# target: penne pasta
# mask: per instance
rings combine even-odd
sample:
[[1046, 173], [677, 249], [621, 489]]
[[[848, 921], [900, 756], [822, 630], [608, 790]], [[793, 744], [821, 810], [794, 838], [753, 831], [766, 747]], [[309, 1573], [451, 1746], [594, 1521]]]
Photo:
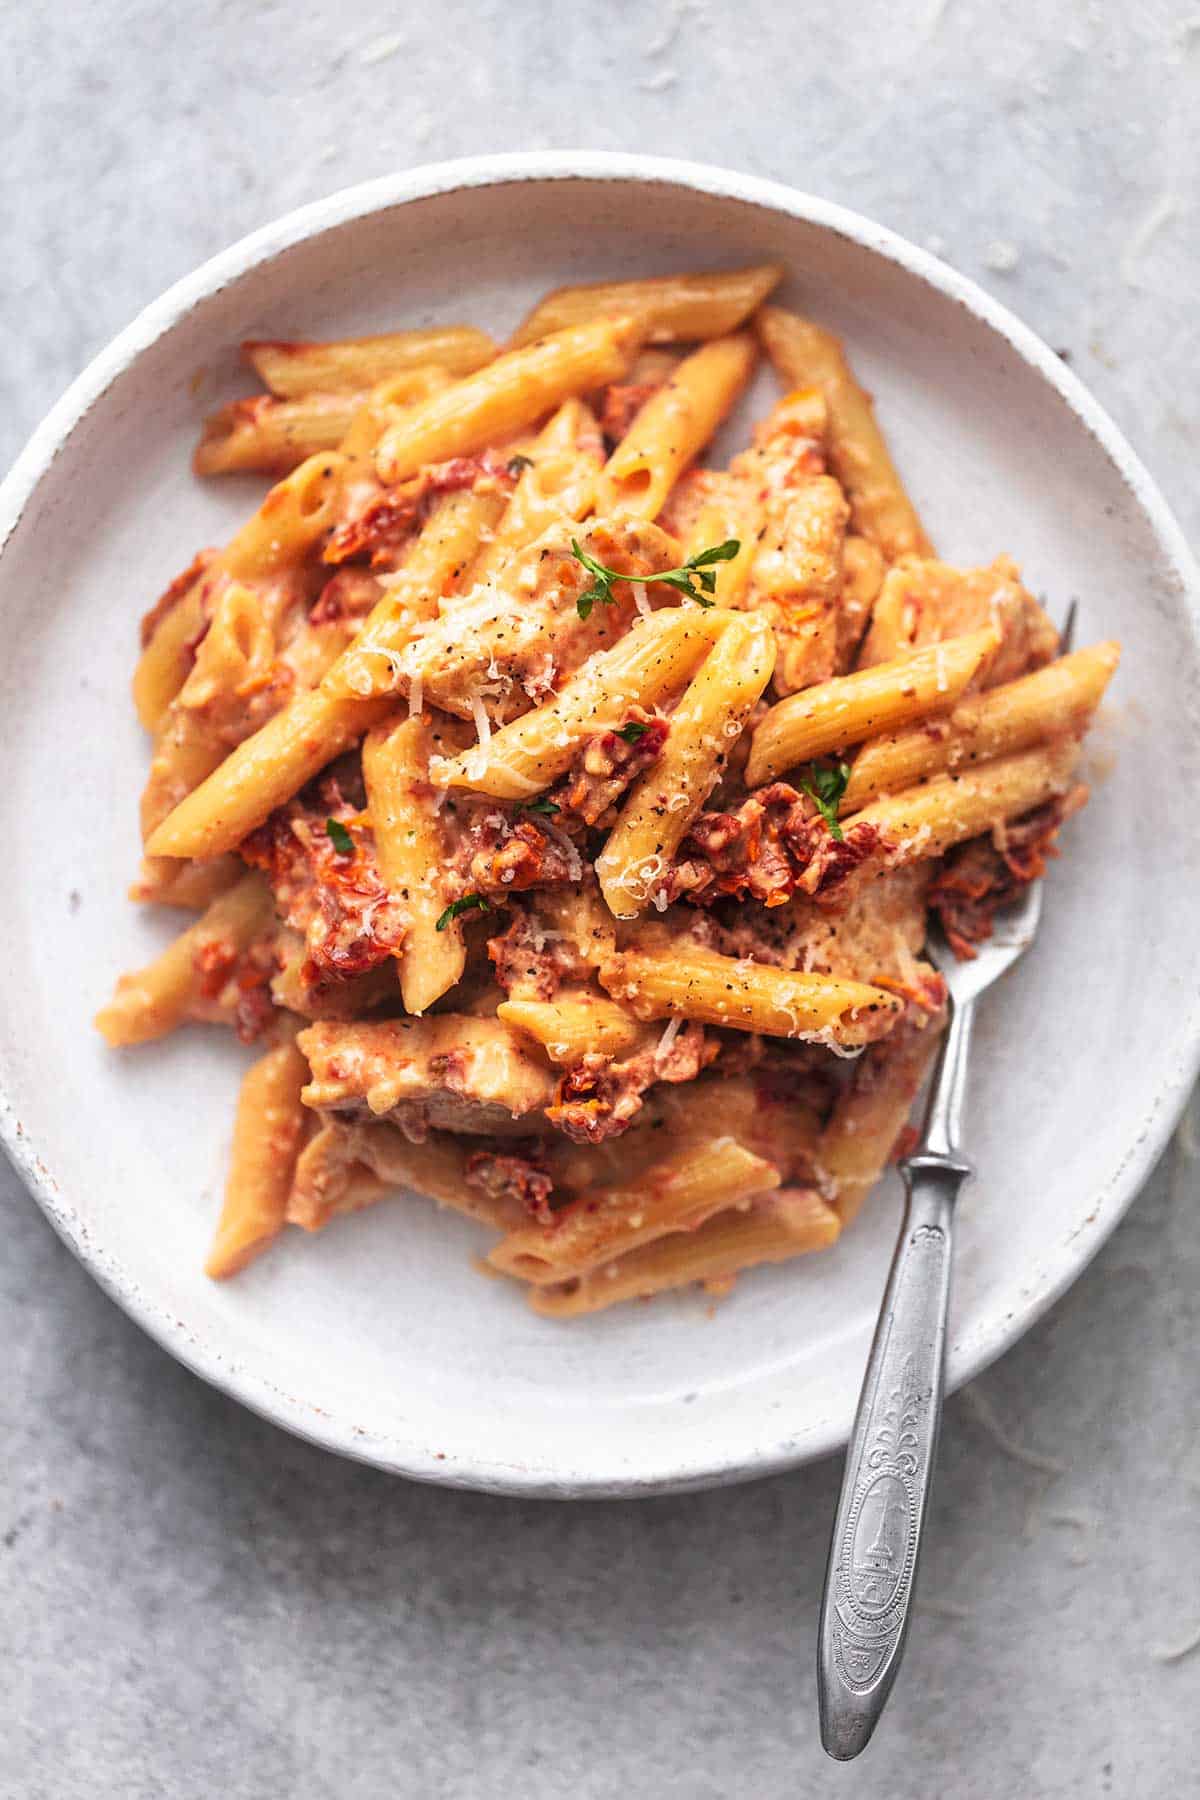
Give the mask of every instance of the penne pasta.
[[945, 1020], [943, 1013], [904, 1022], [888, 1039], [869, 1047], [856, 1065], [851, 1081], [838, 1099], [816, 1145], [812, 1158], [825, 1190], [834, 1194], [833, 1204], [843, 1227], [853, 1222], [870, 1190], [874, 1187], [896, 1149], [914, 1101], [938, 1048]]
[[932, 556], [932, 547], [897, 472], [877, 424], [871, 400], [855, 380], [838, 339], [828, 331], [779, 307], [764, 307], [755, 320], [765, 350], [786, 383], [793, 388], [815, 384], [824, 394], [829, 414], [828, 452], [832, 468], [845, 490], [856, 530], [877, 545], [889, 562], [905, 555]]
[[945, 774], [917, 787], [875, 801], [852, 815], [853, 824], [873, 826], [895, 853], [911, 859], [935, 857], [968, 838], [979, 836], [1006, 820], [1014, 819], [1067, 791], [1079, 759], [1079, 745], [1070, 737], [980, 766], [962, 774]]
[[135, 706], [141, 725], [153, 735], [160, 727], [169, 707], [184, 685], [192, 664], [195, 647], [206, 626], [203, 571], [196, 574], [172, 607], [157, 620], [146, 639], [135, 670], [132, 689]]
[[708, 274], [690, 274], [560, 288], [545, 296], [520, 325], [509, 343], [516, 348], [568, 327], [598, 318], [621, 315], [635, 319], [646, 341], [654, 343], [711, 339], [732, 332], [745, 322], [782, 278], [780, 265], [768, 264]]
[[596, 493], [596, 511], [602, 515], [629, 513], [649, 519], [657, 517], [677, 479], [709, 441], [735, 403], [753, 372], [757, 351], [753, 335], [745, 332], [712, 340], [681, 362], [670, 378], [642, 407], [601, 474]]
[[193, 470], [198, 476], [238, 472], [289, 473], [310, 456], [338, 449], [361, 403], [362, 395], [314, 394], [291, 400], [279, 400], [267, 395], [233, 401], [206, 417], [193, 459]]
[[297, 1156], [309, 1119], [299, 1097], [308, 1073], [307, 1064], [291, 1040], [269, 1051], [253, 1065], [242, 1080], [235, 1121], [232, 1156], [221, 1215], [204, 1270], [212, 1279], [225, 1279], [243, 1269], [269, 1245], [282, 1229]]
[[432, 804], [434, 795], [428, 772], [430, 756], [444, 739], [440, 731], [418, 715], [391, 726], [379, 726], [368, 735], [363, 745], [363, 770], [380, 871], [388, 890], [401, 896], [407, 909], [407, 934], [399, 958], [401, 991], [406, 1012], [419, 1016], [459, 981], [464, 971], [467, 956], [462, 927], [456, 919], [444, 920], [449, 898], [440, 878], [447, 857], [444, 836]]
[[755, 788], [801, 763], [850, 746], [870, 736], [950, 709], [972, 682], [977, 680], [1001, 639], [990, 626], [846, 676], [836, 677], [780, 700], [755, 727], [746, 772], [747, 785]]
[[385, 378], [365, 392], [355, 395], [355, 405], [344, 437], [339, 444], [339, 452], [351, 463], [370, 461], [385, 430], [394, 422], [398, 411], [451, 385], [457, 377], [442, 365], [422, 365]]
[[250, 582], [276, 574], [302, 561], [334, 524], [345, 465], [339, 453], [326, 452], [310, 457], [270, 490], [256, 513], [221, 552], [219, 566], [236, 581]]
[[120, 977], [111, 1001], [96, 1016], [95, 1025], [111, 1046], [124, 1047], [160, 1038], [197, 1013], [197, 1003], [204, 995], [204, 989], [226, 977], [239, 957], [273, 923], [274, 913], [270, 893], [257, 875], [251, 873], [212, 902], [201, 918], [173, 941], [157, 958], [140, 970]]
[[197, 475], [242, 472], [287, 474], [309, 457], [338, 449], [347, 460], [370, 454], [382, 434], [403, 407], [451, 385], [454, 378], [445, 368], [421, 366], [386, 380], [368, 392], [310, 392], [288, 400], [262, 394], [232, 402], [207, 416], [192, 463]]
[[900, 1005], [895, 995], [865, 983], [791, 971], [718, 954], [677, 943], [659, 950], [619, 952], [599, 970], [602, 986], [640, 1019], [679, 1017], [725, 1027], [853, 1049], [885, 1033], [896, 1021]]
[[611, 911], [617, 918], [633, 918], [651, 902], [657, 884], [722, 773], [732, 747], [771, 676], [775, 663], [775, 643], [769, 626], [749, 615], [734, 615], [729, 620], [670, 717], [667, 741], [661, 754], [635, 782], [595, 864], [602, 892]]
[[166, 905], [183, 909], [204, 910], [217, 896], [236, 884], [244, 873], [244, 865], [234, 856], [226, 855], [207, 861], [180, 861], [166, 858], [144, 860], [137, 879], [130, 887], [128, 897], [138, 903]]
[[560, 1211], [549, 1225], [528, 1225], [510, 1234], [490, 1252], [487, 1260], [494, 1268], [539, 1286], [558, 1284], [675, 1231], [694, 1229], [716, 1213], [745, 1204], [752, 1198], [780, 1186], [778, 1169], [728, 1136], [719, 1136], [706, 1143], [686, 1149], [651, 1166], [632, 1186], [583, 1195]]
[[837, 1212], [812, 1190], [789, 1190], [742, 1211], [720, 1212], [697, 1229], [664, 1236], [561, 1286], [532, 1288], [529, 1298], [533, 1309], [544, 1316], [566, 1318], [596, 1312], [627, 1300], [636, 1299], [699, 1282], [722, 1286], [743, 1269], [787, 1260], [832, 1246], [841, 1231]]
[[416, 473], [423, 464], [470, 453], [529, 425], [568, 398], [620, 377], [638, 344], [638, 330], [633, 320], [603, 319], [571, 327], [506, 354], [416, 406], [385, 432], [375, 453], [379, 480], [392, 484]]
[[846, 673], [853, 665], [884, 578], [886, 565], [878, 547], [867, 538], [849, 533], [843, 543], [842, 566], [843, 582], [837, 629], [837, 673]]
[[584, 739], [618, 725], [631, 704], [653, 706], [688, 679], [697, 664], [725, 628], [726, 615], [686, 606], [666, 609], [638, 621], [616, 645], [591, 657], [550, 701], [493, 733], [486, 744], [431, 765], [431, 779], [445, 787], [466, 787], [505, 799], [526, 799], [542, 790], [567, 771]]
[[579, 1062], [590, 1053], [622, 1058], [649, 1040], [647, 1027], [616, 1002], [584, 991], [577, 994], [564, 993], [547, 1002], [530, 999], [509, 1000], [496, 1007], [498, 1018], [532, 1037], [555, 1063], [569, 1066]]
[[332, 699], [364, 699], [395, 694], [397, 686], [397, 659], [418, 624], [437, 617], [440, 599], [458, 583], [503, 515], [505, 501], [499, 491], [466, 489], [446, 495], [436, 504], [399, 573], [393, 578], [351, 644], [322, 678], [322, 689]]
[[441, 1132], [414, 1143], [388, 1123], [333, 1118], [316, 1133], [299, 1156], [287, 1205], [287, 1220], [310, 1232], [321, 1231], [334, 1217], [363, 1209], [403, 1189], [412, 1190], [472, 1219], [502, 1231], [514, 1229], [527, 1216], [518, 1203], [487, 1192], [469, 1181], [470, 1152], [462, 1142]]
[[319, 688], [301, 694], [237, 747], [192, 789], [151, 833], [145, 846], [150, 857], [211, 858], [233, 849], [276, 808], [295, 793], [335, 756], [357, 741], [390, 710], [390, 699], [339, 700]]
[[572, 396], [558, 408], [524, 456], [517, 459], [525, 464], [512, 497], [469, 572], [472, 585], [491, 579], [517, 553], [557, 525], [581, 519], [592, 509], [604, 446], [594, 414], [584, 401]]
[[389, 690], [374, 691], [382, 667], [392, 672], [397, 645], [407, 640], [414, 622], [436, 609], [436, 595], [476, 545], [485, 518], [495, 518], [503, 503], [495, 495], [448, 494], [431, 515], [400, 575], [368, 616], [356, 639], [327, 671], [319, 688], [299, 694], [216, 766], [217, 758], [199, 772], [174, 811], [154, 822], [146, 848], [153, 857], [211, 857], [231, 849], [323, 767], [385, 717], [393, 703]]
[[966, 768], [1027, 749], [1040, 742], [1083, 734], [1119, 662], [1120, 646], [1111, 641], [1065, 656], [1013, 682], [963, 700], [940, 721], [937, 730], [922, 725], [867, 741], [856, 758], [839, 808], [844, 813], [853, 813], [884, 793], [905, 790], [944, 772]]
[[490, 362], [497, 349], [487, 334], [465, 325], [411, 330], [328, 342], [249, 340], [242, 344], [242, 359], [251, 366], [272, 394], [284, 398], [302, 397], [314, 393], [360, 393], [382, 382], [428, 365], [437, 365], [458, 376], [468, 374]]

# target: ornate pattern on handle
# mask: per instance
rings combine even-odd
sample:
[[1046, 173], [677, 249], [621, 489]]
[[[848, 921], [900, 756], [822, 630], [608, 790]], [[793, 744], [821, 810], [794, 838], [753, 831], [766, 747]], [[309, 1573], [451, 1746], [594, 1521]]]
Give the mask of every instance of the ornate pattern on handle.
[[970, 1166], [956, 1157], [924, 1154], [904, 1165], [909, 1204], [891, 1272], [847, 1460], [823, 1607], [820, 1672], [823, 1739], [834, 1756], [850, 1757], [864, 1746], [882, 1709], [900, 1660], [915, 1576], [940, 1413], [953, 1203]]
[[857, 1694], [870, 1690], [902, 1631], [915, 1565], [920, 1497], [913, 1482], [919, 1468], [920, 1395], [911, 1354], [904, 1360], [877, 1419], [845, 1519], [835, 1560], [833, 1605], [837, 1617], [833, 1632], [834, 1656], [843, 1680]]

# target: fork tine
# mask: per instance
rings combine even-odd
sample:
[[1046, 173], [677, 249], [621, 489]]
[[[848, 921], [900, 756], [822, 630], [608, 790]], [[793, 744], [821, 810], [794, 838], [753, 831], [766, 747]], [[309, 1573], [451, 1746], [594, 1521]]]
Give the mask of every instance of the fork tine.
[[1076, 626], [1079, 608], [1077, 599], [1073, 598], [1070, 602], [1064, 623], [1060, 633], [1059, 644], [1059, 655], [1065, 655], [1073, 649]]

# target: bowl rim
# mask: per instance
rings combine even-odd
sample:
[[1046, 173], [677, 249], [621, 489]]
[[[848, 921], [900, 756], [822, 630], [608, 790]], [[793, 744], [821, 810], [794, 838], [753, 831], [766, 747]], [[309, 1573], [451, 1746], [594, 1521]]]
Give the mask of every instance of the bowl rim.
[[[640, 185], [665, 183], [797, 218], [874, 252], [961, 305], [1003, 340], [1052, 387], [1116, 468], [1151, 527], [1186, 602], [1194, 638], [1200, 646], [1200, 572], [1180, 527], [1156, 484], [1117, 426], [1080, 380], [1033, 330], [972, 280], [894, 231], [851, 209], [779, 182], [694, 161], [633, 153], [566, 149], [481, 155], [417, 166], [345, 188], [286, 213], [214, 255], [155, 298], [89, 362], [33, 432], [0, 487], [0, 559], [34, 492], [80, 422], [120, 376], [200, 302], [292, 246], [374, 213], [461, 190], [534, 182], [584, 180]], [[235, 1365], [142, 1290], [126, 1269], [97, 1243], [24, 1131], [9, 1094], [0, 1091], [0, 1144], [59, 1235], [105, 1291], [154, 1340], [191, 1371], [269, 1421], [322, 1448], [413, 1479], [513, 1496], [567, 1498], [632, 1497], [722, 1485], [776, 1473], [835, 1452], [848, 1436], [832, 1422], [799, 1449], [785, 1438], [731, 1464], [718, 1453], [700, 1452], [684, 1466], [647, 1478], [562, 1477], [480, 1457], [439, 1461], [418, 1447], [365, 1437], [358, 1428], [319, 1412], [260, 1373]], [[1170, 1136], [1200, 1068], [1200, 1003], [1178, 1030], [1164, 1083], [1129, 1150], [1094, 1200], [1088, 1231], [1073, 1226], [1044, 1282], [981, 1341], [958, 1345], [946, 1369], [948, 1393], [975, 1377], [1023, 1336], [1079, 1276], [1127, 1210]]]

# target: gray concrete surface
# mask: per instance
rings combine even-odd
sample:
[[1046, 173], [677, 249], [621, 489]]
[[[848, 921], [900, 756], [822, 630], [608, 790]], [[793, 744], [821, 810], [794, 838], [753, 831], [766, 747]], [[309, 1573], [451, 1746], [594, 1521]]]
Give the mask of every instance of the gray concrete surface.
[[[1195, 1796], [1200, 1654], [1175, 1656], [1200, 1632], [1197, 1167], [1178, 1140], [1124, 1224], [1076, 1288], [1024, 1342], [950, 1407], [919, 1616], [901, 1688], [874, 1747], [853, 1770], [827, 1764], [815, 1740], [811, 1651], [825, 1537], [839, 1472], [832, 1462], [738, 1491], [637, 1504], [527, 1505], [420, 1489], [329, 1458], [262, 1424], [173, 1365], [97, 1291], [5, 1170], [0, 1485], [0, 1795], [66, 1800], [221, 1795], [223, 1800], [607, 1796], [1000, 1800]], [[142, 303], [215, 249], [299, 202], [402, 165], [480, 150], [581, 144], [694, 155], [790, 180], [878, 216], [988, 284], [1062, 350], [1126, 429], [1196, 536], [1200, 13], [1185, 4], [860, 0], [834, 7], [706, 0], [450, 0], [430, 5], [30, 0], [0, 17], [6, 272], [0, 291], [0, 456], [7, 458], [72, 375]]]

